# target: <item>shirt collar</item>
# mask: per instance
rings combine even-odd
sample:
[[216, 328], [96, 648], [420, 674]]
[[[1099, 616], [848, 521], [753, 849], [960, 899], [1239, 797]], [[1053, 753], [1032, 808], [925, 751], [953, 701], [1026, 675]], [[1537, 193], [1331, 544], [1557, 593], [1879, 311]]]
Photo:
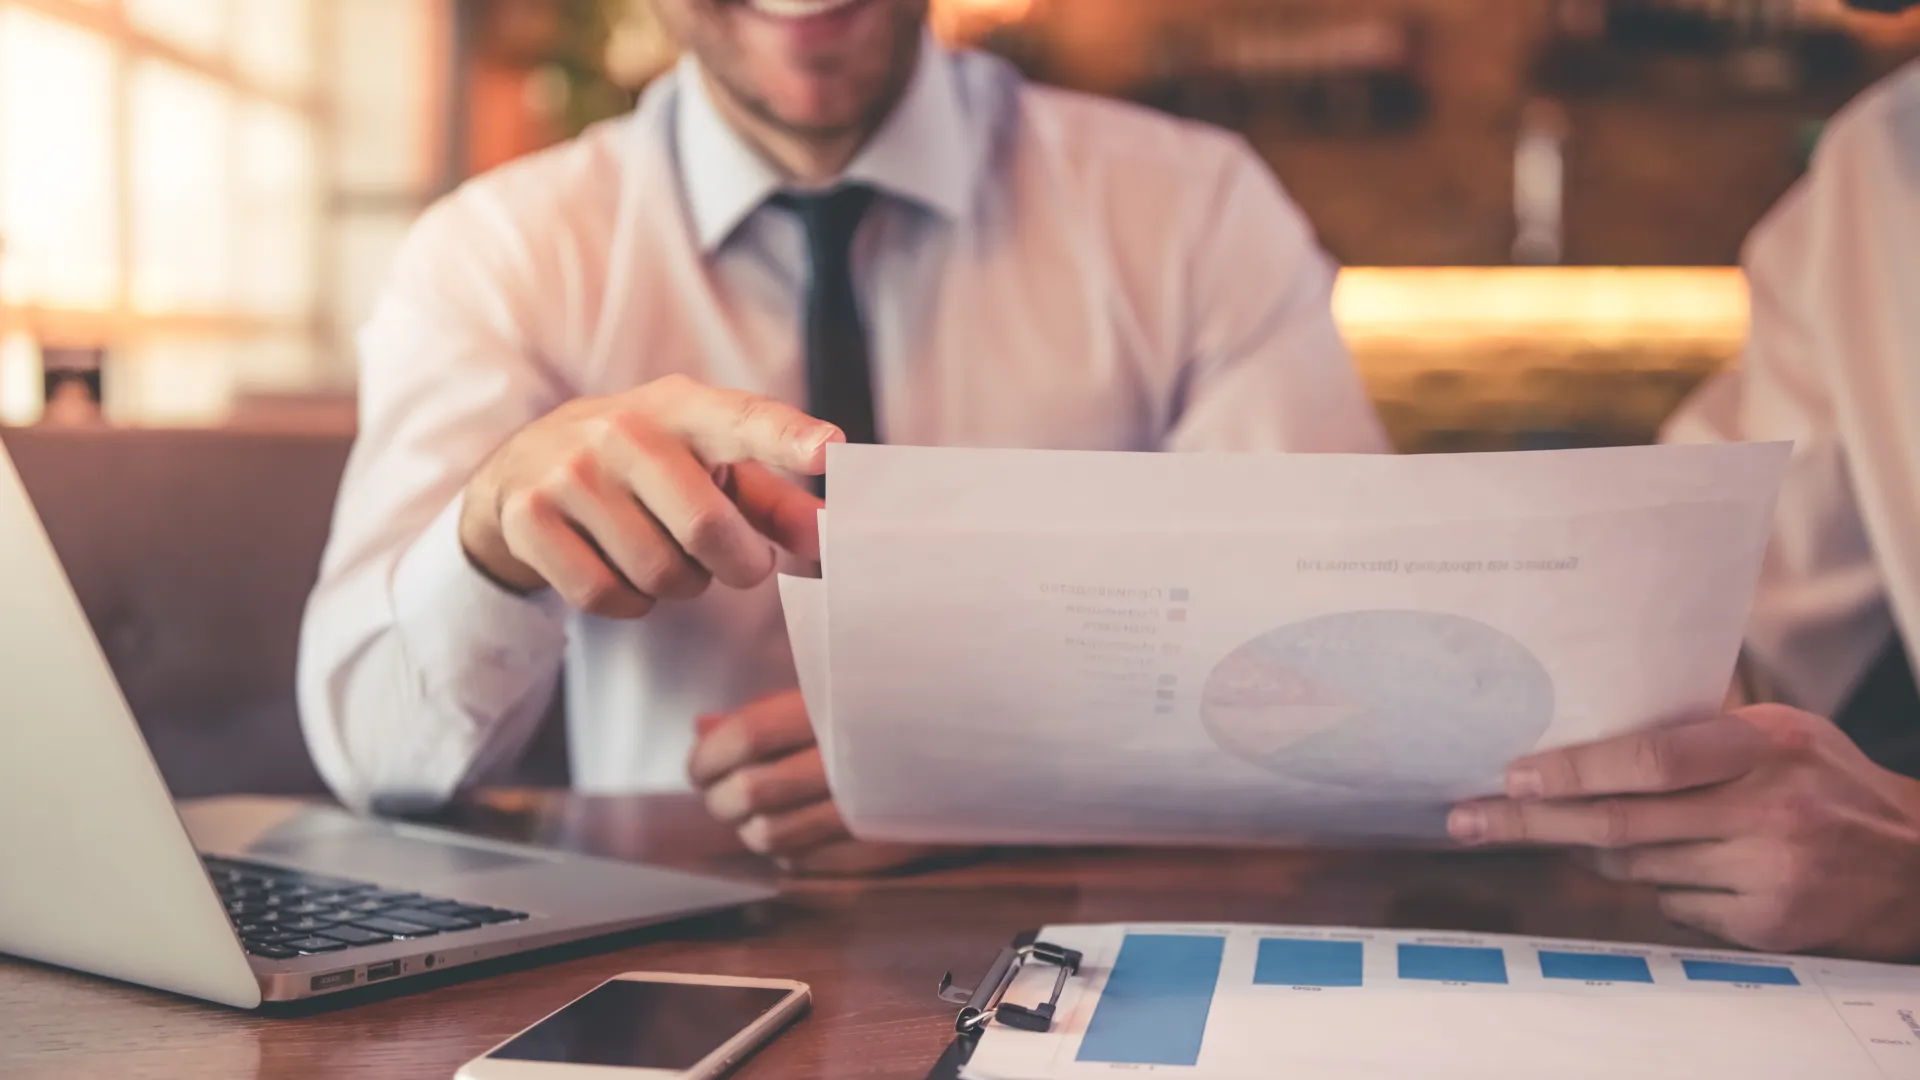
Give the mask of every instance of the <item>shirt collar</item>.
[[[867, 183], [890, 195], [916, 203], [956, 221], [971, 207], [985, 151], [985, 138], [970, 121], [957, 84], [951, 56], [928, 34], [923, 40], [916, 69], [900, 102], [845, 170], [842, 178]], [[711, 254], [762, 204], [787, 183], [783, 173], [743, 139], [718, 113], [696, 60], [688, 52], [676, 71], [675, 141], [680, 180], [702, 254]]]

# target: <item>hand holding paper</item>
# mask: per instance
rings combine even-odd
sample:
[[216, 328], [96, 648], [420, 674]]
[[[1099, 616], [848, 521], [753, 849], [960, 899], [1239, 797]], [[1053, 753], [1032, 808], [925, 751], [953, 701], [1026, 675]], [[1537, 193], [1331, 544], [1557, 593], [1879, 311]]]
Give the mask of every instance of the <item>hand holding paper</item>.
[[1458, 807], [1448, 825], [1462, 842], [1568, 845], [1599, 849], [1602, 873], [1657, 886], [1667, 916], [1747, 947], [1790, 951], [1817, 950], [1871, 959], [1907, 961], [1920, 953], [1920, 923], [1912, 899], [1919, 891], [1920, 783], [1874, 764], [1833, 722], [1783, 705], [1758, 705], [1734, 713], [1549, 752], [1521, 761], [1508, 773], [1508, 797]]
[[905, 845], [871, 844], [853, 840], [829, 794], [821, 756], [800, 692], [791, 689], [754, 701], [730, 714], [701, 717], [697, 724], [697, 740], [688, 765], [690, 776], [713, 816], [737, 830], [743, 844], [795, 871], [815, 874], [870, 873], [902, 865], [926, 854], [922, 849]]
[[1500, 791], [1502, 768], [1520, 755], [1717, 709], [1732, 670], [1784, 461], [1784, 445], [1739, 445], [1419, 457], [1111, 454], [834, 446], [828, 453], [834, 509], [822, 518], [823, 580], [782, 579], [791, 639], [830, 784], [848, 827], [861, 838], [943, 842], [1283, 842], [1337, 837], [1440, 840], [1451, 803]]

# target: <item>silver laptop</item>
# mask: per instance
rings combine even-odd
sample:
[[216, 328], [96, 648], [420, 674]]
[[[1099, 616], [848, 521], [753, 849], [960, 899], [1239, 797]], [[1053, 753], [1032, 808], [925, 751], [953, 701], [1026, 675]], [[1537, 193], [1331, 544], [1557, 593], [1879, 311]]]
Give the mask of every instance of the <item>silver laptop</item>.
[[0, 951], [243, 1008], [334, 993], [769, 898], [771, 889], [615, 861], [593, 859], [380, 821], [301, 801], [258, 798], [213, 799], [175, 806], [4, 447], [0, 445]]

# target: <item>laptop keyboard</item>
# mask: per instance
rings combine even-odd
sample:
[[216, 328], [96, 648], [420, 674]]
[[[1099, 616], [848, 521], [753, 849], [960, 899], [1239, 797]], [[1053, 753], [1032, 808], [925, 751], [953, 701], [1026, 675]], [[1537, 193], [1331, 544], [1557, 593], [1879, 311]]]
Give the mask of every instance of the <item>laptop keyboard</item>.
[[203, 856], [204, 864], [248, 953], [266, 958], [284, 959], [461, 931], [528, 918], [526, 913], [408, 892], [385, 890], [374, 884], [220, 857]]

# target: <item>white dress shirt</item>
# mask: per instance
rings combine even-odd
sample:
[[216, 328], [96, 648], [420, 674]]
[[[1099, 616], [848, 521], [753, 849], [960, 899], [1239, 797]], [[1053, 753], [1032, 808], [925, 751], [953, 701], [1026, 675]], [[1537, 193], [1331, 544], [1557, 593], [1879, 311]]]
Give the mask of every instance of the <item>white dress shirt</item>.
[[[539, 724], [565, 660], [571, 769], [578, 788], [598, 792], [683, 788], [694, 719], [795, 684], [775, 588], [711, 591], [629, 623], [569, 613], [550, 592], [523, 599], [499, 590], [470, 568], [456, 537], [460, 490], [477, 466], [516, 430], [573, 397], [615, 394], [675, 372], [805, 405], [800, 314], [807, 256], [799, 223], [765, 203], [784, 180], [719, 117], [691, 60], [648, 90], [635, 113], [470, 182], [419, 221], [361, 338], [360, 428], [301, 643], [299, 695], [305, 733], [322, 775], [350, 805], [387, 797], [437, 801], [518, 754]], [[1302, 216], [1256, 157], [1234, 136], [1095, 98], [1027, 85], [1005, 63], [978, 53], [949, 53], [929, 43], [902, 102], [844, 173], [882, 193], [854, 241], [854, 274], [870, 342], [881, 437], [891, 443], [1093, 449], [1383, 451], [1387, 444], [1330, 314], [1334, 270]]]
[[1920, 645], [1920, 64], [1916, 62], [1870, 90], [1838, 116], [1823, 139], [1810, 171], [1750, 236], [1745, 259], [1752, 297], [1752, 328], [1742, 367], [1707, 384], [1671, 423], [1667, 437], [1677, 440], [1794, 440], [1794, 449], [1751, 622], [1748, 655], [1765, 695], [1829, 717], [1839, 710], [1900, 627], [1911, 659]]

